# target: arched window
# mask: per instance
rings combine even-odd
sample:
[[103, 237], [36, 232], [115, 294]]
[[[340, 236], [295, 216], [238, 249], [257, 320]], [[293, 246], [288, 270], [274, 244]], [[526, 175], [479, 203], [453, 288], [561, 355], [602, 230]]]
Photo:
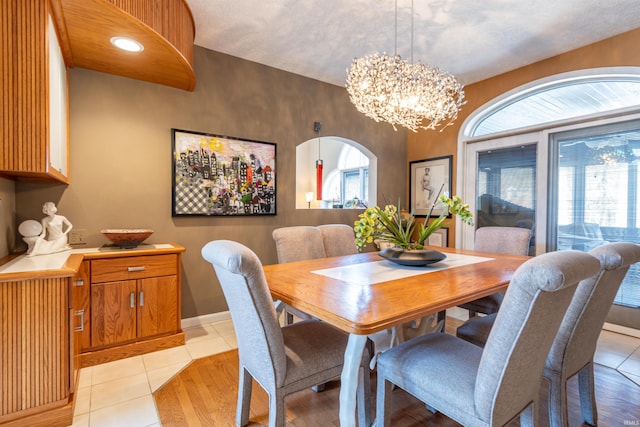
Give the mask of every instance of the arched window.
[[637, 67], [617, 67], [613, 68], [584, 70], [541, 79], [510, 91], [492, 100], [474, 112], [465, 122], [462, 129], [464, 139], [483, 137], [491, 135], [549, 126], [554, 123], [565, 123], [573, 119], [600, 116], [605, 113], [638, 108], [640, 96], [640, 77]]

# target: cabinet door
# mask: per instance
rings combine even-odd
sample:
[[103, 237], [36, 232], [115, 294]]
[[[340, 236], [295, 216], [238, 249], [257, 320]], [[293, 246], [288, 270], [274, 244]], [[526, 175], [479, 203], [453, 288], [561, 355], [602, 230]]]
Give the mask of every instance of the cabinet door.
[[152, 278], [142, 279], [138, 281], [138, 337], [143, 337], [175, 332], [178, 330], [177, 283], [177, 276], [163, 276]]
[[74, 312], [74, 333], [78, 342], [80, 352], [91, 347], [90, 312], [90, 281], [89, 277], [90, 261], [84, 261], [81, 266], [77, 274], [73, 277], [71, 282], [72, 296], [72, 305]]
[[70, 319], [70, 333], [71, 337], [70, 342], [72, 344], [71, 353], [71, 371], [72, 373], [71, 384], [72, 393], [77, 382], [77, 378], [81, 366], [80, 359], [80, 355], [83, 350], [90, 347], [90, 336], [89, 321], [90, 309], [89, 305], [90, 301], [89, 265], [89, 261], [84, 261], [81, 265], [76, 275], [71, 278], [70, 283], [71, 302]]
[[92, 284], [91, 289], [91, 347], [97, 347], [136, 339], [136, 280], [112, 282]]

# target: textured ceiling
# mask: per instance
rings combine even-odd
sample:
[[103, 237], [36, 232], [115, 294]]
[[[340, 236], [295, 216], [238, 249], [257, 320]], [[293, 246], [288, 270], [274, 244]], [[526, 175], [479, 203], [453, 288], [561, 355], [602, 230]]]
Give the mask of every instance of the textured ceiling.
[[[640, 0], [415, 0], [413, 60], [440, 67], [456, 75], [463, 84], [468, 84], [640, 27]], [[196, 21], [196, 45], [319, 80], [343, 86], [348, 68], [353, 58], [376, 52], [395, 53], [395, 17], [394, 0], [187, 0]], [[407, 60], [411, 58], [411, 0], [398, 0], [397, 53]]]

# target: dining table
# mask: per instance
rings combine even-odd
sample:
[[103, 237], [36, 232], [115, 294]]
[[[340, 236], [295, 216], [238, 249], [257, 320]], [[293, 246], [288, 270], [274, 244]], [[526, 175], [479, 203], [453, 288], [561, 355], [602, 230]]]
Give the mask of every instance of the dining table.
[[[356, 396], [358, 384], [358, 374], [368, 335], [387, 330], [447, 309], [506, 289], [514, 272], [528, 257], [449, 248], [436, 248], [447, 256], [440, 262], [421, 266], [401, 265], [383, 258], [376, 251], [343, 256], [323, 258], [263, 266], [272, 297], [340, 329], [349, 334], [341, 377], [339, 404], [340, 426], [356, 426]], [[370, 425], [370, 413], [365, 424]]]

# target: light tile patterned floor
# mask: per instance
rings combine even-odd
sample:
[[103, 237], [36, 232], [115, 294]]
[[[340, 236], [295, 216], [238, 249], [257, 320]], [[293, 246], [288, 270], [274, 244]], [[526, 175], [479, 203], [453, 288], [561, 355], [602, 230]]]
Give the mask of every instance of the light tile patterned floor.
[[[186, 344], [182, 346], [82, 369], [80, 375], [73, 427], [159, 427], [160, 423], [152, 393], [188, 365], [191, 360], [227, 351], [238, 347], [231, 320], [225, 320], [184, 329]], [[595, 362], [616, 369], [640, 386], [640, 339], [604, 330], [600, 336], [595, 356]], [[448, 316], [464, 319], [467, 311], [456, 308], [447, 312]]]

